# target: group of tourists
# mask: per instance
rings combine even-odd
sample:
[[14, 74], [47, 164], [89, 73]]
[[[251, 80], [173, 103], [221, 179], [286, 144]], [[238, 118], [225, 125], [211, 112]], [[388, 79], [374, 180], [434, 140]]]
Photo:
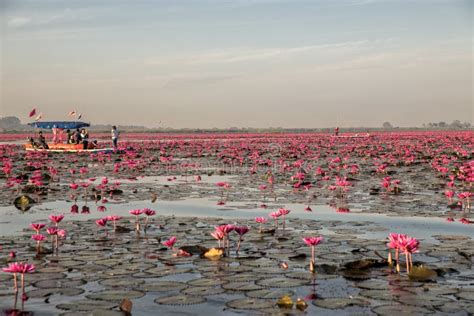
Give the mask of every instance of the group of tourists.
[[[68, 136], [67, 143], [70, 144], [83, 144], [83, 149], [91, 149], [95, 148], [94, 143], [96, 143], [96, 141], [89, 143], [89, 134], [87, 130], [83, 128], [81, 131], [78, 127], [75, 131], [70, 131], [72, 130], [67, 129], [67, 138]], [[89, 148], [92, 147], [94, 148]]]
[[[89, 139], [89, 132], [85, 129], [78, 129], [72, 131], [69, 129], [66, 130], [67, 136], [66, 144], [82, 144], [84, 149], [93, 149], [97, 148], [97, 140], [91, 141]], [[31, 145], [35, 148], [44, 149], [50, 149], [42, 132], [43, 131], [39, 131], [37, 140], [29, 136], [29, 141]], [[111, 132], [111, 136], [114, 149], [115, 151], [118, 147], [118, 143], [119, 133], [116, 126], [113, 126]], [[59, 142], [56, 137], [56, 129], [53, 134], [53, 142], [57, 143]]]

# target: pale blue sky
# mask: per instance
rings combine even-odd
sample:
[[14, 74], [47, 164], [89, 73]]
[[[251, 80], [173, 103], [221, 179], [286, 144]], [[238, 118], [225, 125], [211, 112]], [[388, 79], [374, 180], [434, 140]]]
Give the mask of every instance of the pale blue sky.
[[85, 119], [100, 123], [134, 124], [175, 127], [293, 127], [380, 126], [385, 120], [401, 126], [418, 125], [431, 121], [473, 120], [473, 50], [473, 1], [441, 0], [361, 0], [305, 1], [293, 0], [97, 1], [52, 0], [48, 1], [1, 0], [1, 93], [0, 116], [15, 115], [23, 119], [32, 107], [37, 107], [46, 119], [63, 119], [72, 109], [83, 113]]

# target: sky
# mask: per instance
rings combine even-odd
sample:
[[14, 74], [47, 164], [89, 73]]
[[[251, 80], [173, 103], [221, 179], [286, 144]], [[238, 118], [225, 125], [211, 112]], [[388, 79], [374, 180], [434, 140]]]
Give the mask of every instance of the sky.
[[459, 120], [473, 123], [473, 1], [467, 0], [158, 0], [0, 0], [0, 116], [16, 116], [25, 122], [32, 107], [43, 114], [43, 120], [64, 120], [72, 109], [83, 114], [84, 120], [94, 123], [180, 128], [275, 127], [291, 128], [356, 127], [381, 127], [386, 120], [396, 126], [420, 126], [424, 123]]

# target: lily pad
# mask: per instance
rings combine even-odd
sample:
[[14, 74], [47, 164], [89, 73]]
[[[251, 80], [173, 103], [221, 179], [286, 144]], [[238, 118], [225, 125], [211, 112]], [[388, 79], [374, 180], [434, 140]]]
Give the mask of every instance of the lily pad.
[[53, 295], [74, 296], [80, 295], [80, 294], [84, 293], [84, 289], [63, 287], [64, 288], [47, 288], [32, 290], [28, 292], [27, 293], [28, 297], [34, 298], [38, 298], [45, 297]]
[[253, 283], [245, 282], [229, 282], [231, 283], [223, 284], [222, 287], [224, 289], [234, 291], [251, 291], [258, 290], [262, 289], [262, 286]]
[[139, 298], [145, 295], [143, 292], [141, 292], [133, 290], [128, 291], [124, 290], [125, 291], [117, 290], [105, 290], [103, 291], [87, 295], [86, 297], [89, 299], [97, 300], [114, 301], [120, 301], [125, 298], [131, 299], [138, 298]]
[[207, 302], [205, 298], [201, 296], [191, 295], [173, 295], [171, 296], [163, 297], [155, 299], [155, 303], [162, 305], [192, 305], [204, 303]]
[[293, 291], [285, 289], [262, 289], [264, 290], [250, 291], [245, 293], [246, 296], [251, 298], [266, 299], [277, 299], [285, 295], [292, 296], [295, 294]]
[[102, 309], [111, 309], [118, 305], [117, 304], [105, 301], [92, 300], [88, 300], [84, 299], [85, 300], [80, 300], [66, 303], [60, 304], [56, 306], [58, 309], [65, 310], [80, 312], [82, 311], [87, 312]]
[[296, 287], [310, 284], [309, 280], [295, 279], [294, 279], [278, 277], [276, 278], [267, 278], [257, 281], [256, 284], [268, 287], [281, 288], [283, 288]]
[[224, 291], [225, 290], [220, 287], [191, 287], [185, 289], [181, 291], [182, 294], [194, 296], [194, 295], [199, 296], [204, 296], [220, 294], [224, 292]]
[[227, 302], [226, 305], [227, 307], [235, 309], [250, 310], [254, 310], [265, 309], [270, 308], [275, 306], [275, 303], [273, 301], [251, 298], [244, 298], [242, 299], [238, 299]]
[[148, 292], [165, 292], [172, 291], [181, 290], [187, 287], [185, 283], [180, 282], [168, 281], [152, 281], [154, 282], [149, 282], [143, 283], [134, 288], [138, 290]]
[[428, 309], [417, 306], [413, 306], [398, 304], [391, 304], [389, 305], [384, 305], [378, 306], [372, 309], [372, 311], [378, 315], [420, 315], [431, 314], [432, 312]]
[[317, 299], [312, 302], [316, 306], [327, 309], [344, 309], [350, 306], [356, 306], [361, 307], [370, 306], [370, 301], [360, 298], [326, 298], [322, 299]]
[[419, 281], [435, 281], [437, 277], [437, 272], [433, 270], [423, 266], [413, 266], [413, 267], [408, 276], [409, 276], [410, 280]]
[[188, 285], [202, 287], [208, 287], [220, 285], [228, 282], [225, 281], [220, 279], [204, 278], [199, 278], [201, 279], [192, 280], [187, 282]]

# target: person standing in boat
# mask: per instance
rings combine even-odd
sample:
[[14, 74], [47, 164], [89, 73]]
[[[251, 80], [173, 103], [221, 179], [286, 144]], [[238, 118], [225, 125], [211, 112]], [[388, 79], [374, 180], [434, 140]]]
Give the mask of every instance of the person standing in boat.
[[116, 126], [113, 126], [111, 132], [111, 136], [113, 144], [114, 150], [116, 150], [118, 146], [118, 141], [119, 133]]
[[80, 133], [83, 146], [83, 149], [88, 149], [89, 137], [89, 136], [88, 132], [84, 129], [82, 129], [81, 134]]
[[339, 136], [339, 127], [336, 127], [334, 132], [335, 136]]
[[52, 129], [53, 137], [53, 143], [56, 144], [58, 143], [58, 129], [56, 125], [53, 125]]

